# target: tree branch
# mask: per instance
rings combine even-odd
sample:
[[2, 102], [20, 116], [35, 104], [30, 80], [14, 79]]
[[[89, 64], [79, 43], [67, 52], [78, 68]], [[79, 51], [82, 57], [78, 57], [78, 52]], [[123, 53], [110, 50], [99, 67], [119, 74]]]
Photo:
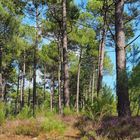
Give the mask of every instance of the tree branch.
[[125, 49], [131, 44], [135, 41], [140, 37], [140, 34], [129, 43], [125, 46]]

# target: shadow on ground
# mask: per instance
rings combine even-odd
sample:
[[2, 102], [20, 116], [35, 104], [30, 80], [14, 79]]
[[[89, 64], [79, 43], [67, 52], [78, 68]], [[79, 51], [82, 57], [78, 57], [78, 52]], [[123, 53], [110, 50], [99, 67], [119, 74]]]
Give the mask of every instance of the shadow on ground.
[[100, 121], [94, 121], [88, 117], [82, 116], [81, 118], [80, 116], [75, 124], [75, 127], [79, 130], [81, 134], [81, 138], [84, 137], [85, 137], [90, 140], [108, 140], [106, 139], [113, 140], [132, 140], [140, 138], [140, 117], [123, 118], [113, 117], [107, 117], [103, 119]]

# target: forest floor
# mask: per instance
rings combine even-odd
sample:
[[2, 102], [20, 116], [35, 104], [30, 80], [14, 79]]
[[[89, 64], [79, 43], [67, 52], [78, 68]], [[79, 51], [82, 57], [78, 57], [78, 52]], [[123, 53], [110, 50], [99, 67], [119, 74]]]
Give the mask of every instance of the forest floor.
[[44, 120], [44, 117], [39, 117], [35, 119], [26, 119], [22, 120], [18, 119], [8, 120], [2, 125], [0, 127], [0, 140], [121, 140], [140, 140], [140, 117], [136, 117], [123, 119], [119, 119], [116, 117], [110, 117], [103, 119], [99, 121], [94, 121], [84, 116], [68, 115], [70, 116], [56, 116], [55, 119], [60, 121], [65, 124], [65, 127], [63, 132], [59, 132], [56, 127], [56, 130], [55, 128], [50, 131], [49, 132], [46, 128], [47, 132], [45, 132], [40, 126]]

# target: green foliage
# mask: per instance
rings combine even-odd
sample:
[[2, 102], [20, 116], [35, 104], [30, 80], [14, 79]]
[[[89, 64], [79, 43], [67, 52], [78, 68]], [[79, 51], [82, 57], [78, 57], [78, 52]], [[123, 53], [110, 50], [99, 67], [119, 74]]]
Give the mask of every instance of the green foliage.
[[33, 117], [32, 116], [30, 108], [27, 106], [26, 106], [23, 108], [22, 109], [20, 112], [17, 116], [17, 118], [21, 119], [25, 119]]
[[39, 124], [35, 121], [37, 120], [30, 119], [29, 122], [26, 122], [23, 124], [18, 125], [15, 130], [15, 134], [20, 135], [25, 135], [34, 137], [38, 136], [41, 130]]
[[62, 121], [58, 120], [56, 119], [58, 118], [50, 117], [46, 117], [44, 121], [42, 122], [41, 127], [43, 131], [48, 132], [55, 131], [62, 134], [64, 131], [66, 127], [64, 123]]
[[105, 86], [104, 85], [103, 90], [100, 94], [99, 97], [94, 97], [93, 103], [91, 103], [91, 100], [87, 100], [86, 103], [85, 110], [86, 116], [87, 114], [90, 118], [94, 119], [98, 119], [99, 115], [101, 117], [113, 115], [116, 113], [116, 106], [114, 98], [114, 94], [113, 96], [111, 89], [109, 87]]
[[67, 107], [65, 107], [63, 111], [64, 115], [67, 115], [65, 116], [70, 115], [74, 115], [75, 113], [73, 110]]
[[4, 123], [5, 119], [5, 115], [4, 104], [2, 103], [0, 103], [0, 125], [2, 125]]
[[140, 65], [139, 63], [134, 67], [133, 68], [131, 74], [130, 72], [129, 81], [129, 92], [131, 104], [132, 115], [139, 115], [140, 109], [140, 88], [139, 89], [140, 85], [139, 83], [140, 77], [139, 79], [140, 75]]

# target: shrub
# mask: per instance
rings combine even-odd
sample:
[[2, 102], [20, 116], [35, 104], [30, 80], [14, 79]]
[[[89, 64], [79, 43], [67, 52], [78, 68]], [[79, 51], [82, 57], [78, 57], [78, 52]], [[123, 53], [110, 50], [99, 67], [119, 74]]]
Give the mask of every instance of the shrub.
[[32, 115], [29, 107], [27, 106], [25, 106], [17, 116], [17, 118], [22, 119], [32, 118], [31, 117]]
[[41, 127], [43, 131], [50, 132], [55, 131], [62, 134], [64, 132], [65, 128], [65, 124], [61, 121], [56, 119], [57, 118], [52, 117], [51, 118], [47, 118], [42, 122]]
[[24, 135], [31, 136], [35, 137], [38, 136], [41, 130], [40, 125], [35, 121], [37, 120], [29, 120], [27, 123], [26, 121], [17, 126], [15, 132], [17, 135]]
[[64, 109], [64, 113], [63, 111], [64, 115], [74, 115], [76, 113], [74, 111], [67, 107], [65, 107]]
[[113, 110], [116, 110], [116, 107], [113, 94], [112, 93], [111, 89], [106, 86], [104, 87], [103, 88], [102, 94], [101, 92], [99, 96], [100, 97], [95, 97], [93, 102], [92, 104], [90, 100], [86, 101], [85, 110], [85, 114], [89, 116], [91, 118], [96, 120], [100, 116], [105, 117], [103, 116], [108, 116], [114, 114], [115, 111]]
[[0, 125], [4, 123], [5, 119], [5, 115], [4, 104], [2, 103], [0, 103]]

